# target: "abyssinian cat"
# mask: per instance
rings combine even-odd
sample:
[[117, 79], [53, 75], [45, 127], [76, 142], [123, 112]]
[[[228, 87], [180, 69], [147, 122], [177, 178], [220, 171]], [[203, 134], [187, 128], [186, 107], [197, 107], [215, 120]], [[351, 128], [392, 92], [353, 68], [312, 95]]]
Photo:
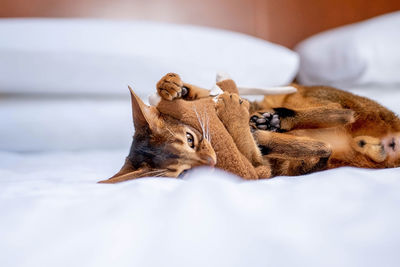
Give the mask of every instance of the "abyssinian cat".
[[215, 166], [248, 179], [268, 178], [278, 175], [296, 175], [343, 166], [351, 166], [373, 168], [400, 167], [400, 120], [390, 111], [371, 100], [329, 87], [306, 87], [294, 85], [299, 91], [293, 94], [264, 97], [263, 101], [250, 103], [239, 97], [236, 85], [231, 79], [220, 80], [217, 84], [224, 92], [217, 99], [216, 104], [210, 96], [210, 91], [190, 84], [184, 83], [177, 74], [169, 73], [157, 83], [157, 91], [162, 100], [155, 106], [147, 106], [131, 91], [133, 118], [136, 129], [130, 152], [121, 170], [111, 178], [101, 182], [112, 183], [148, 176], [178, 177], [191, 168], [203, 165]]

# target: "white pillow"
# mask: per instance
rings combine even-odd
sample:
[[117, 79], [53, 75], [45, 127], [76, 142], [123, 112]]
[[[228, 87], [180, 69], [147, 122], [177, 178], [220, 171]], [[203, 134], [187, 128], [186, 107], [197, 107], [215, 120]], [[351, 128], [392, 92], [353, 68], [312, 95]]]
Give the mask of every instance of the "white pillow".
[[126, 84], [131, 84], [135, 89], [142, 96], [154, 91], [155, 84], [166, 72], [176, 72], [182, 75], [185, 80], [211, 89], [216, 71], [224, 71], [229, 73], [242, 85], [260, 86], [281, 85], [292, 81], [298, 70], [298, 55], [286, 48], [247, 35], [220, 30], [192, 26], [167, 24], [163, 23], [69, 19], [0, 19], [0, 92], [59, 93], [78, 93], [127, 94]]
[[298, 78], [301, 83], [309, 85], [313, 85], [320, 84], [342, 86], [372, 84], [393, 84], [400, 83], [400, 12], [393, 13], [381, 16], [362, 22], [338, 28], [318, 34], [300, 43], [295, 50], [300, 54], [300, 69]]

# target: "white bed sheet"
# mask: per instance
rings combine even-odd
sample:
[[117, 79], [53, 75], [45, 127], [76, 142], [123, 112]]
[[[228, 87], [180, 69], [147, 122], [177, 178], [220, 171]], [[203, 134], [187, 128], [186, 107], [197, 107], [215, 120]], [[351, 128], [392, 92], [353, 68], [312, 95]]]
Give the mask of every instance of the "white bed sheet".
[[[0, 152], [0, 266], [225, 266], [399, 266], [400, 232], [398, 228], [400, 224], [400, 169], [369, 170], [352, 168], [343, 168], [297, 177], [280, 177], [268, 180], [247, 182], [216, 170], [207, 169], [193, 170], [186, 179], [156, 178], [145, 178], [115, 185], [95, 184], [100, 180], [112, 176], [121, 165], [128, 151], [128, 146], [117, 150], [104, 150], [59, 151], [36, 153]], [[352, 89], [361, 94], [372, 97], [399, 113], [399, 90], [385, 90], [378, 88]], [[80, 108], [72, 118], [78, 120], [100, 111], [86, 108], [85, 116], [78, 116]], [[108, 123], [113, 119], [109, 117], [103, 121], [97, 119], [95, 125]], [[32, 106], [20, 112], [27, 115]]]
[[119, 166], [126, 151], [90, 151], [92, 152], [31, 154], [0, 153], [0, 262], [2, 266], [221, 266], [398, 266], [399, 260], [400, 232], [398, 228], [400, 221], [400, 169], [370, 170], [344, 168], [298, 177], [283, 177], [252, 182], [246, 182], [227, 174], [209, 169], [196, 170], [183, 180], [168, 178], [145, 178], [115, 185], [95, 184], [99, 180], [112, 175]]

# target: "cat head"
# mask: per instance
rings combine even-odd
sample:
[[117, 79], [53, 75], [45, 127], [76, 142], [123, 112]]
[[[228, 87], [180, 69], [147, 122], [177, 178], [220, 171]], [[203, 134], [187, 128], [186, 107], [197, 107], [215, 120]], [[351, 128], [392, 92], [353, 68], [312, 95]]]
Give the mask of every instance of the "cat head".
[[160, 113], [155, 106], [147, 106], [129, 87], [131, 95], [132, 112], [135, 131], [130, 151], [121, 170], [115, 175], [101, 183], [114, 183], [141, 177], [152, 176], [178, 177], [191, 168], [204, 165], [213, 166], [216, 164], [216, 154], [210, 143], [208, 132], [204, 128], [200, 131], [193, 127], [186, 125], [170, 116]]

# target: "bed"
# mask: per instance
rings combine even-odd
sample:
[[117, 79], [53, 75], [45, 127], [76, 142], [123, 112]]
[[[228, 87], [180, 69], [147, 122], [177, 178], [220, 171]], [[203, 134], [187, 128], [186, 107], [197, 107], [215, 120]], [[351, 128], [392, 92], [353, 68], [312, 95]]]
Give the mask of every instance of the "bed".
[[[22, 65], [15, 65], [15, 72], [0, 62], [0, 69], [14, 79], [0, 78], [0, 249], [0, 266], [399, 266], [400, 225], [400, 168], [373, 170], [346, 167], [297, 177], [284, 177], [255, 181], [245, 181], [216, 169], [200, 168], [192, 171], [183, 179], [161, 178], [146, 178], [113, 185], [96, 184], [97, 181], [110, 177], [119, 169], [128, 150], [134, 129], [130, 117], [130, 105], [125, 83], [136, 82], [126, 79], [121, 82], [121, 76], [104, 77], [90, 86], [92, 66], [98, 66], [99, 73], [109, 73], [110, 51], [115, 51], [115, 46], [98, 45], [95, 56], [85, 54], [72, 44], [61, 47], [52, 42], [53, 48], [67, 49], [74, 60], [85, 56], [86, 65], [71, 67], [57, 50], [50, 56], [36, 55], [31, 42], [21, 42], [29, 45], [16, 46], [8, 39], [11, 48], [19, 47], [14, 53], [23, 51], [26, 64], [34, 71], [35, 65], [55, 71], [49, 76], [61, 78], [63, 83], [57, 86], [57, 79], [44, 79], [25, 70], [28, 75], [21, 77]], [[180, 69], [182, 61], [172, 66], [202, 85], [209, 87], [212, 83], [211, 71], [217, 67], [228, 67], [241, 83], [252, 82], [259, 86], [289, 83], [296, 75], [304, 47], [295, 48], [299, 55], [285, 48], [267, 44], [248, 36], [220, 31], [216, 36], [245, 42], [246, 46], [280, 56], [264, 65], [262, 58], [252, 60], [245, 66], [220, 66], [211, 59], [199, 67], [201, 75], [188, 71], [187, 67]], [[389, 84], [383, 82], [365, 83], [364, 77], [351, 85], [343, 86], [347, 90], [371, 98], [400, 114], [400, 84], [395, 81]], [[144, 76], [137, 75], [142, 97], [151, 92], [159, 74], [166, 70], [168, 65]], [[239, 74], [257, 64], [268, 70], [270, 79], [254, 77], [246, 80], [251, 73]], [[179, 34], [185, 30], [199, 34], [209, 34], [207, 29], [182, 28], [177, 25], [170, 25], [171, 34]], [[46, 21], [6, 21], [18, 28]], [[98, 21], [73, 20], [72, 24], [97, 27]], [[128, 64], [119, 57], [113, 57], [116, 70]], [[115, 24], [101, 21], [100, 25], [115, 33]], [[50, 21], [50, 26], [58, 23], [57, 31], [70, 21]], [[119, 22], [124, 32], [128, 28], [125, 22]], [[153, 58], [135, 59], [153, 63]], [[66, 71], [53, 70], [61, 64]], [[71, 79], [78, 73], [86, 73], [77, 79]], [[227, 53], [225, 62], [234, 59]], [[274, 74], [278, 69], [285, 69], [284, 73]], [[63, 35], [72, 29], [66, 27]], [[114, 82], [119, 84], [110, 89]], [[99, 56], [103, 62], [96, 61]]]

